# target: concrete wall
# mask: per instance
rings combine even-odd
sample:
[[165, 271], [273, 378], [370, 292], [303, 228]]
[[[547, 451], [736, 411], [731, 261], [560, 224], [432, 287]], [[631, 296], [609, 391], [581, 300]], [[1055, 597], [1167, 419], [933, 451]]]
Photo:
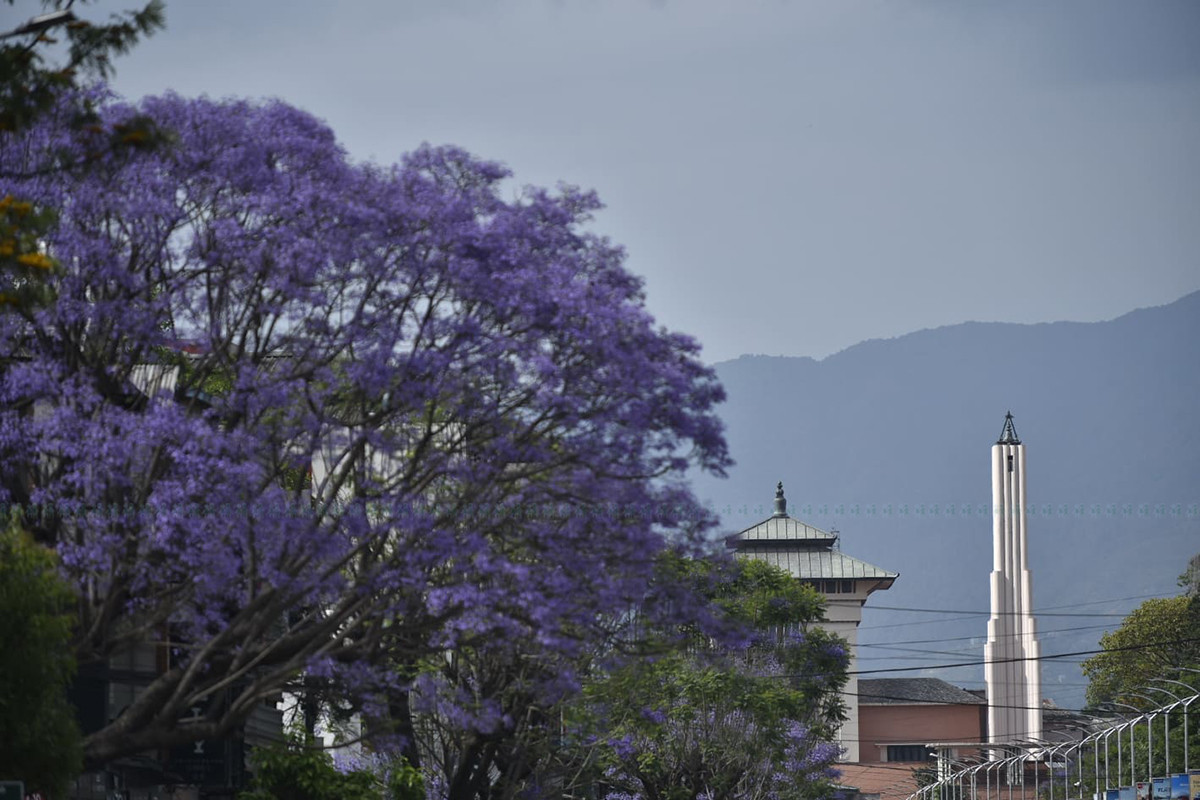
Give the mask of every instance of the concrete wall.
[[837, 594], [825, 594], [827, 621], [820, 626], [848, 640], [850, 658], [848, 668], [851, 674], [844, 690], [843, 701], [846, 707], [847, 720], [838, 731], [838, 739], [844, 751], [840, 760], [849, 763], [856, 763], [865, 760], [861, 752], [860, 708], [858, 698], [858, 679], [854, 673], [857, 669], [857, 630], [862, 618], [862, 610], [869, 593], [877, 588], [878, 580], [855, 579], [855, 593]]
[[837, 732], [838, 739], [844, 751], [840, 761], [855, 763], [861, 761], [859, 744], [860, 732], [857, 676], [853, 674], [857, 667], [857, 629], [861, 620], [863, 604], [866, 600], [865, 581], [857, 581], [856, 587], [864, 587], [853, 594], [825, 595], [827, 621], [821, 626], [848, 641], [850, 658], [848, 668], [851, 674], [844, 689], [843, 701], [846, 707], [847, 720]]

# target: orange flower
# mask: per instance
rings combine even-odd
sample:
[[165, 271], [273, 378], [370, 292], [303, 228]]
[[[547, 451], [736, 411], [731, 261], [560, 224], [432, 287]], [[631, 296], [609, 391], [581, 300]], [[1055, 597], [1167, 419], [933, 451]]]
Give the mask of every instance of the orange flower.
[[28, 253], [17, 256], [17, 261], [24, 265], [47, 270], [51, 269], [53, 265], [53, 261], [45, 255], [40, 253]]

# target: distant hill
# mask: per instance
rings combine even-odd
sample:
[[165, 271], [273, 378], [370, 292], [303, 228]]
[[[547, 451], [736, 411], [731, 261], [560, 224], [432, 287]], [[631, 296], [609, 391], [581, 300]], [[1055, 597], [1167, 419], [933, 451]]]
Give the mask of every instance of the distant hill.
[[[966, 323], [858, 344], [823, 360], [747, 355], [715, 366], [729, 396], [722, 413], [736, 464], [728, 480], [696, 479], [696, 493], [720, 511], [726, 532], [738, 531], [769, 515], [775, 482], [784, 481], [791, 514], [824, 529], [838, 528], [844, 552], [901, 574], [892, 590], [872, 596], [861, 629], [860, 670], [954, 663], [981, 659], [987, 613], [989, 600], [988, 576], [991, 569], [990, 450], [1010, 409], [1027, 452], [1030, 558], [1044, 655], [1095, 649], [1103, 629], [1117, 625], [1123, 615], [1149, 595], [1173, 594], [1188, 557], [1200, 551], [1200, 296], [1199, 291], [1167, 306], [1137, 310], [1109, 322], [1040, 324]], [[1045, 693], [1064, 707], [1079, 707], [1084, 692], [1077, 658], [1044, 664]], [[982, 667], [963, 667], [931, 673], [961, 684], [982, 688]], [[880, 606], [951, 610], [950, 614], [884, 610]]]

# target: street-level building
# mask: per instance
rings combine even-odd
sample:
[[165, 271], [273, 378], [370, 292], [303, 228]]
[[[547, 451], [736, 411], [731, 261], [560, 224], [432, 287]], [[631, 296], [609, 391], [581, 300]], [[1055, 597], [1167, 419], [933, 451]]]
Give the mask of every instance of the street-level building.
[[940, 755], [957, 761], [977, 757], [986, 735], [987, 703], [983, 698], [940, 679], [924, 677], [867, 679], [859, 681], [860, 763], [930, 762]]

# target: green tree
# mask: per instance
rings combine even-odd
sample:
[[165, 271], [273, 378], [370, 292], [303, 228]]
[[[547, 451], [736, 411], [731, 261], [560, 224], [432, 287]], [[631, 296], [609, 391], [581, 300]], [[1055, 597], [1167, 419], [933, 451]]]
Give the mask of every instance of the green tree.
[[1156, 679], [1186, 680], [1190, 673], [1180, 667], [1200, 668], [1200, 597], [1194, 594], [1184, 594], [1175, 597], [1150, 599], [1143, 603], [1128, 616], [1117, 630], [1104, 634], [1099, 641], [1103, 651], [1083, 662], [1083, 672], [1090, 682], [1087, 691], [1087, 702], [1093, 706], [1115, 701], [1139, 705], [1144, 703], [1131, 696]]
[[0, 779], [24, 780], [27, 789], [59, 798], [82, 767], [81, 736], [65, 692], [74, 672], [71, 641], [74, 599], [71, 591], [57, 573], [57, 559], [53, 551], [36, 544], [14, 520], [0, 534]]
[[1186, 571], [1179, 577], [1179, 585], [1183, 588], [1186, 595], [1193, 598], [1200, 594], [1200, 554], [1196, 554], [1190, 559]]
[[[823, 618], [822, 599], [815, 591], [766, 563], [750, 561], [740, 563], [732, 579], [716, 581], [711, 596], [732, 620], [752, 630], [751, 642], [741, 647], [714, 647], [699, 634], [691, 636], [680, 649], [655, 658], [639, 658], [595, 680], [587, 689], [580, 730], [593, 732], [579, 738], [590, 748], [598, 782], [611, 796], [684, 800], [699, 798], [809, 798], [825, 796], [830, 788], [832, 764], [840, 749], [831, 740], [845, 713], [838, 694], [846, 679], [846, 643], [817, 625]], [[721, 573], [703, 562], [684, 562], [700, 581], [710, 581]]]
[[[1200, 557], [1193, 557], [1179, 582], [1185, 593], [1174, 597], [1149, 599], [1126, 617], [1118, 629], [1102, 636], [1100, 642], [1103, 651], [1084, 662], [1082, 668], [1089, 681], [1087, 699], [1089, 706], [1103, 710], [1109, 704], [1121, 704], [1112, 709], [1124, 717], [1132, 714], [1129, 705], [1149, 711], [1173, 704], [1173, 697], [1188, 697], [1188, 686], [1200, 687], [1200, 675], [1192, 670], [1200, 669], [1200, 595], [1198, 584]], [[1128, 784], [1130, 764], [1138, 781], [1167, 773], [1167, 754], [1163, 742], [1163, 717], [1160, 713], [1153, 720], [1154, 749], [1148, 753], [1145, 724], [1137, 723], [1131, 754], [1128, 737], [1124, 738], [1124, 768], [1122, 782]], [[1200, 762], [1200, 739], [1196, 716], [1189, 714], [1189, 736], [1185, 737], [1181, 728], [1185, 719], [1182, 709], [1177, 707], [1166, 715], [1167, 737], [1170, 742], [1171, 771], [1179, 772], [1183, 768], [1185, 739], [1190, 745], [1187, 759], [1192, 766]], [[1107, 741], [1109, 763], [1116, 765], [1119, 756], [1117, 737]], [[1083, 759], [1084, 784], [1095, 781], [1091, 760]]]
[[[75, 0], [48, 0], [41, 5], [54, 9], [10, 31], [0, 32], [0, 134], [12, 134], [27, 128], [41, 115], [50, 110], [62, 95], [93, 76], [108, 77], [113, 73], [112, 61], [115, 56], [126, 53], [143, 37], [165, 27], [165, 12], [162, 0], [151, 0], [139, 9], [112, 16], [107, 23], [95, 23], [74, 15]], [[102, 131], [113, 146], [135, 145], [146, 138], [129, 127], [119, 130]], [[81, 129], [96, 122], [93, 116], [84, 113], [73, 120]], [[65, 53], [61, 58], [48, 59], [50, 52]], [[66, 49], [51, 49], [65, 39]], [[13, 6], [16, 0], [5, 0], [7, 5]]]
[[255, 774], [250, 788], [239, 794], [239, 800], [424, 800], [423, 782], [416, 770], [403, 763], [395, 764], [382, 759], [365, 759], [360, 763], [338, 766], [319, 741], [304, 732], [297, 732], [284, 743], [257, 749], [251, 757]]

